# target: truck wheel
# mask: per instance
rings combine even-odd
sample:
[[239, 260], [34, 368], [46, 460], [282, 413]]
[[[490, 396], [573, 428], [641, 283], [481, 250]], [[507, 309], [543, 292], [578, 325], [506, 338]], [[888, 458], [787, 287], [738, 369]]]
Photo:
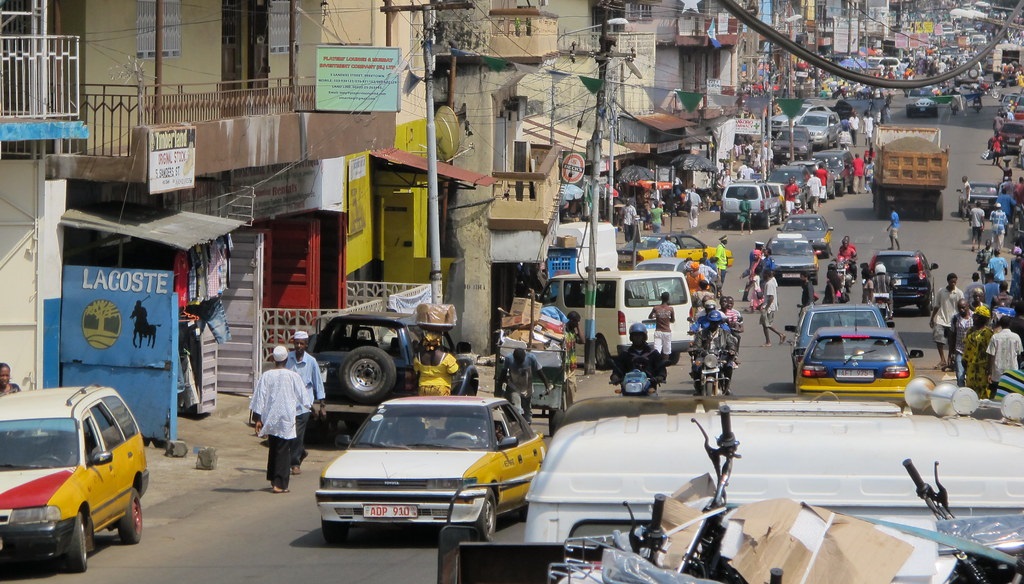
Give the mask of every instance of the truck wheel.
[[359, 347], [348, 353], [346, 358], [339, 368], [339, 376], [341, 380], [343, 391], [347, 397], [361, 404], [377, 404], [384, 400], [395, 386], [397, 375], [395, 364], [387, 353], [378, 347], [365, 346]]
[[944, 213], [944, 203], [942, 199], [940, 193], [940, 198], [936, 201], [935, 205], [934, 214], [936, 220], [942, 220]]

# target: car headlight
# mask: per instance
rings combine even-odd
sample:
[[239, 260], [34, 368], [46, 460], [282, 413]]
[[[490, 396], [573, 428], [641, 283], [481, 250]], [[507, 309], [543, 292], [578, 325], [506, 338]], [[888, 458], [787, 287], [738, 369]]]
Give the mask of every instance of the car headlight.
[[358, 488], [358, 479], [338, 479], [336, 478], [320, 477], [320, 488], [340, 490], [353, 490]]
[[42, 506], [40, 507], [35, 507], [15, 509], [11, 512], [8, 522], [10, 525], [21, 524], [31, 524], [57, 522], [61, 519], [61, 515], [59, 507], [55, 506]]
[[426, 480], [426, 490], [455, 490], [461, 488], [469, 487], [477, 484], [478, 480], [474, 477], [468, 478], [431, 479]]

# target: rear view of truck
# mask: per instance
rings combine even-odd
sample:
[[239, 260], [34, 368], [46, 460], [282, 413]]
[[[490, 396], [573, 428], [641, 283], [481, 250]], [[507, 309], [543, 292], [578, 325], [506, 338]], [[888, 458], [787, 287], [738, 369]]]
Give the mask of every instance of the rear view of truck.
[[878, 219], [886, 219], [893, 209], [919, 211], [924, 218], [941, 219], [944, 213], [942, 195], [947, 185], [949, 152], [948, 147], [944, 149], [939, 145], [940, 134], [938, 128], [917, 128], [890, 126], [881, 126], [875, 140], [876, 158], [872, 196], [873, 208]]

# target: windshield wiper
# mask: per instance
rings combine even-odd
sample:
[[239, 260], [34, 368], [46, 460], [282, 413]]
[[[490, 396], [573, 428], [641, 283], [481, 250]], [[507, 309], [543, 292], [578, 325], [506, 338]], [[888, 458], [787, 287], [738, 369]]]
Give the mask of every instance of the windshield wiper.
[[468, 451], [472, 450], [468, 447], [442, 444], [433, 444], [419, 443], [409, 445], [410, 447], [415, 448], [427, 448], [443, 450], [461, 450]]
[[353, 445], [352, 447], [357, 448], [391, 449], [402, 449], [409, 450], [410, 448], [406, 445], [387, 443], [365, 442], [361, 442]]

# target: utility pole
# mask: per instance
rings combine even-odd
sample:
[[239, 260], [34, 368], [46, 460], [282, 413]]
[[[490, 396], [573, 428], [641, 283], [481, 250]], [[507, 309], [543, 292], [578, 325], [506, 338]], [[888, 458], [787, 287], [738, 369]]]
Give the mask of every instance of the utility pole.
[[428, 197], [428, 247], [431, 265], [430, 269], [431, 303], [438, 303], [442, 301], [442, 280], [441, 265], [439, 200], [437, 170], [437, 148], [433, 84], [434, 78], [434, 64], [433, 45], [436, 22], [436, 10], [470, 9], [474, 5], [469, 2], [438, 2], [432, 0], [429, 4], [398, 6], [385, 6], [379, 9], [386, 14], [397, 12], [422, 12], [424, 25], [423, 38], [424, 75], [426, 99], [427, 177]]

